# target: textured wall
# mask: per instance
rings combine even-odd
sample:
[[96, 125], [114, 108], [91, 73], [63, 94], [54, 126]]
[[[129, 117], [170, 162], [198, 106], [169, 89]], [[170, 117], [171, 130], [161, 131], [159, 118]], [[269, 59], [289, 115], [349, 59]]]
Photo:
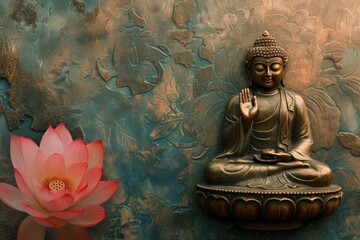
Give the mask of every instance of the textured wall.
[[[38, 141], [48, 125], [63, 121], [72, 131], [74, 137], [84, 137], [87, 142], [103, 138], [105, 148], [104, 179], [120, 179], [122, 186], [106, 206], [108, 215], [105, 221], [90, 230], [93, 239], [317, 239], [360, 239], [360, 77], [360, 1], [354, 0], [115, 0], [74, 0], [70, 1], [34, 0], [0, 0], [0, 180], [14, 183], [12, 168], [9, 157], [9, 133], [30, 137]], [[287, 51], [289, 55], [285, 85], [303, 96], [307, 104], [313, 128], [315, 141], [313, 156], [327, 163], [334, 171], [334, 182], [344, 188], [344, 200], [336, 213], [328, 217], [306, 223], [303, 228], [286, 232], [261, 232], [241, 230], [231, 223], [205, 214], [195, 202], [195, 184], [203, 180], [203, 167], [221, 150], [218, 139], [225, 102], [242, 87], [247, 85], [248, 78], [244, 63], [245, 51], [266, 28]], [[14, 239], [17, 228], [24, 216], [0, 204], [0, 239]]]

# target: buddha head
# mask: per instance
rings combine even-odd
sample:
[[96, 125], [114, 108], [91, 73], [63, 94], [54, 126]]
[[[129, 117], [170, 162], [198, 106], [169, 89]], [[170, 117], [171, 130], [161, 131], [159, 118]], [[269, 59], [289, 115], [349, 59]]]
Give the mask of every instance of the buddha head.
[[249, 83], [249, 86], [255, 85], [257, 88], [268, 91], [278, 88], [280, 84], [284, 86], [283, 80], [285, 71], [285, 67], [288, 59], [287, 54], [283, 48], [278, 45], [276, 41], [273, 37], [269, 36], [269, 32], [265, 31], [260, 38], [255, 41], [253, 46], [248, 51], [245, 62], [248, 68], [250, 77], [251, 79]]

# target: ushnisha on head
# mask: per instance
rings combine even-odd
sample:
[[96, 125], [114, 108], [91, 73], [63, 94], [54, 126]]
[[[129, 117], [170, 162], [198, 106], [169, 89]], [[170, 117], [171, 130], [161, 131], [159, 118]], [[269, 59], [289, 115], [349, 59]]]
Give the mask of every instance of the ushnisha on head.
[[277, 89], [280, 85], [285, 87], [283, 79], [284, 78], [285, 68], [288, 59], [287, 54], [283, 48], [279, 46], [275, 39], [276, 38], [271, 37], [267, 31], [264, 31], [261, 38], [257, 39], [252, 46], [248, 51], [245, 62], [246, 62], [250, 77], [248, 84], [249, 87], [255, 86], [256, 87], [263, 90], [270, 91]]
[[268, 32], [268, 31], [265, 30], [262, 35], [262, 37], [256, 40], [253, 45], [248, 51], [245, 62], [246, 63], [248, 67], [250, 67], [252, 59], [256, 57], [270, 58], [275, 57], [280, 57], [282, 58], [284, 62], [284, 67], [286, 64], [288, 59], [286, 51], [281, 47], [278, 44], [274, 37], [270, 36]]

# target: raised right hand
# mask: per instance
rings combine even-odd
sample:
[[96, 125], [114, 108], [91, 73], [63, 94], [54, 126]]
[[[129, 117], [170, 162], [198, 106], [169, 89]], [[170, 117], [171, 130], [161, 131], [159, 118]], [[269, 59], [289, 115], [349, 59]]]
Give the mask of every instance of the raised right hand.
[[243, 89], [242, 89], [239, 96], [240, 102], [240, 109], [241, 117], [246, 120], [251, 120], [255, 117], [258, 112], [258, 107], [256, 97], [254, 95], [252, 100], [252, 95], [249, 88], [245, 88]]

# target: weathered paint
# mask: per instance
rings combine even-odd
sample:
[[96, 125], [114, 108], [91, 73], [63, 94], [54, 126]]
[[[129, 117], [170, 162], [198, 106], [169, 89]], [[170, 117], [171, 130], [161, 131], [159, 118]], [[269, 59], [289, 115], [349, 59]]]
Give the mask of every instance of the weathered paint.
[[[9, 134], [24, 135], [38, 141], [48, 125], [64, 121], [76, 137], [84, 137], [87, 142], [102, 138], [105, 148], [104, 179], [118, 179], [123, 183], [110, 202], [106, 204], [107, 218], [99, 225], [90, 229], [92, 239], [312, 239], [357, 239], [360, 234], [360, 168], [358, 151], [354, 149], [358, 145], [360, 133], [360, 60], [360, 2], [356, 0], [255, 0], [170, 0], [166, 1], [142, 0], [85, 0], [62, 1], [0, 0], [0, 98], [3, 103], [0, 109], [0, 180], [14, 183], [9, 153]], [[244, 231], [228, 221], [215, 218], [204, 213], [195, 202], [195, 184], [204, 180], [203, 174], [204, 166], [220, 151], [219, 136], [222, 115], [227, 99], [249, 83], [244, 61], [246, 50], [266, 28], [287, 51], [289, 56], [285, 85], [303, 96], [308, 106], [315, 139], [313, 157], [327, 163], [335, 173], [333, 182], [343, 187], [344, 199], [338, 211], [333, 215], [306, 223], [304, 227], [287, 232], [268, 232]], [[24, 216], [0, 203], [0, 239], [15, 239], [16, 230]]]

